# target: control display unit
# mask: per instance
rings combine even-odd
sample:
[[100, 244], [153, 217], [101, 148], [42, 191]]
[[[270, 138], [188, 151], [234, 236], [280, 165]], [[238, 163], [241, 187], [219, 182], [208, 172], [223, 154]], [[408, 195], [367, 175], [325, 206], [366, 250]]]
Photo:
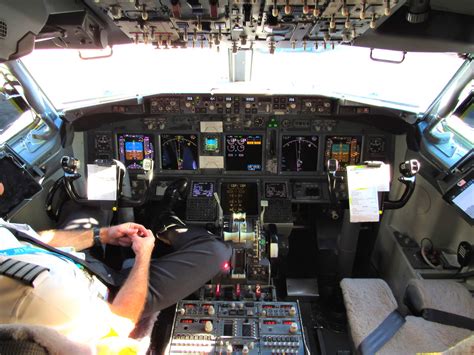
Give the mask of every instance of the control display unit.
[[215, 190], [215, 186], [214, 182], [199, 182], [193, 181], [192, 185], [192, 189], [191, 196], [193, 197], [197, 197], [212, 198]]
[[361, 156], [362, 136], [332, 136], [326, 138], [325, 149], [325, 160], [334, 159], [338, 160], [339, 164], [339, 170], [345, 170], [345, 166], [359, 164], [361, 160]]
[[153, 159], [154, 151], [152, 141], [152, 137], [148, 135], [136, 134], [118, 134], [119, 158], [122, 163], [124, 163], [125, 167], [130, 170], [139, 170], [143, 169], [143, 163], [144, 159]]
[[265, 183], [265, 198], [280, 198], [284, 199], [288, 198], [288, 195], [287, 184], [283, 182], [278, 182], [276, 183]]
[[303, 135], [299, 136], [291, 135], [282, 135], [282, 146], [281, 167], [281, 171], [286, 172], [312, 172], [317, 171], [318, 151], [318, 136], [312, 135]]
[[163, 170], [194, 170], [198, 169], [198, 139], [197, 135], [191, 134], [185, 134], [181, 135], [173, 134], [161, 134], [161, 164]]
[[221, 193], [222, 207], [225, 215], [229, 215], [233, 213], [242, 213], [244, 212], [248, 215], [258, 215], [258, 190], [257, 183], [227, 182], [221, 183]]
[[472, 225], [474, 222], [474, 172], [470, 172], [468, 176], [458, 181], [456, 185], [445, 195], [445, 199], [452, 204], [465, 215]]
[[225, 166], [227, 171], [262, 171], [263, 149], [263, 139], [262, 135], [226, 135], [225, 140]]

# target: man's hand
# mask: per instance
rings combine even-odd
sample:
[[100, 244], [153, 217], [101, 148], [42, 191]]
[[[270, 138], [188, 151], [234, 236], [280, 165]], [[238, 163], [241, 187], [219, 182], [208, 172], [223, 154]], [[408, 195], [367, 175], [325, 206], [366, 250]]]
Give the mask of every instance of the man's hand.
[[147, 235], [149, 231], [143, 226], [139, 224], [133, 223], [126, 223], [115, 226], [112, 226], [101, 230], [101, 240], [103, 244], [118, 245], [124, 247], [128, 247], [132, 245], [132, 237], [143, 237]]
[[155, 242], [155, 238], [151, 230], [145, 230], [145, 235], [141, 236], [132, 235], [131, 238], [132, 244], [132, 248], [137, 258], [144, 257], [149, 257], [153, 250]]

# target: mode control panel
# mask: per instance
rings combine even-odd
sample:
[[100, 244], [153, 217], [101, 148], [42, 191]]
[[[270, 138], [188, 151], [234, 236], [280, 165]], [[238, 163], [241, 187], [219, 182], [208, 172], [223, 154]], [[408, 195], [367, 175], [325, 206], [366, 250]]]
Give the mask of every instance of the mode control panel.
[[245, 302], [209, 301], [192, 301], [184, 300], [178, 302], [168, 354], [195, 353], [220, 354], [305, 354], [305, 350], [300, 310], [296, 302]]

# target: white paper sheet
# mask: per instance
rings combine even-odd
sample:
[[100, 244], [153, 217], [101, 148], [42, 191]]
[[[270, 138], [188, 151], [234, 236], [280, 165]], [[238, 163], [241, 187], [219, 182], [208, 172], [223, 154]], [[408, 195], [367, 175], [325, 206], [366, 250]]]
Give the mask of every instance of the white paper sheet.
[[101, 166], [94, 164], [88, 164], [87, 167], [88, 171], [87, 188], [87, 195], [89, 200], [93, 200], [114, 201], [117, 199], [117, 177], [116, 166]]
[[223, 122], [221, 121], [204, 121], [200, 122], [200, 131], [203, 133], [219, 133], [223, 132]]
[[200, 163], [199, 167], [202, 169], [223, 169], [224, 167], [224, 157], [220, 156], [200, 156], [199, 159], [200, 159]]
[[347, 173], [349, 196], [349, 200], [350, 222], [354, 223], [361, 222], [379, 222], [379, 214], [378, 191], [388, 191], [390, 174], [388, 165], [382, 165], [381, 167], [351, 166], [347, 166]]

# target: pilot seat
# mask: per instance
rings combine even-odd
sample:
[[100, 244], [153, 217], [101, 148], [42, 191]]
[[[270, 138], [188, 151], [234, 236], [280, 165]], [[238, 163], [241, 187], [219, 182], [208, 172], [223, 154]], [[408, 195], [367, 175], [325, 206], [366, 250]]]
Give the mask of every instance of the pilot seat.
[[452, 280], [411, 280], [406, 288], [405, 301], [413, 313], [404, 317], [398, 310], [399, 306], [389, 286], [383, 279], [345, 279], [341, 280], [341, 285], [353, 346], [356, 351], [363, 354], [405, 354], [428, 353], [446, 351], [452, 349], [453, 353], [463, 353], [463, 349], [469, 352], [474, 343], [474, 300], [467, 289]]

